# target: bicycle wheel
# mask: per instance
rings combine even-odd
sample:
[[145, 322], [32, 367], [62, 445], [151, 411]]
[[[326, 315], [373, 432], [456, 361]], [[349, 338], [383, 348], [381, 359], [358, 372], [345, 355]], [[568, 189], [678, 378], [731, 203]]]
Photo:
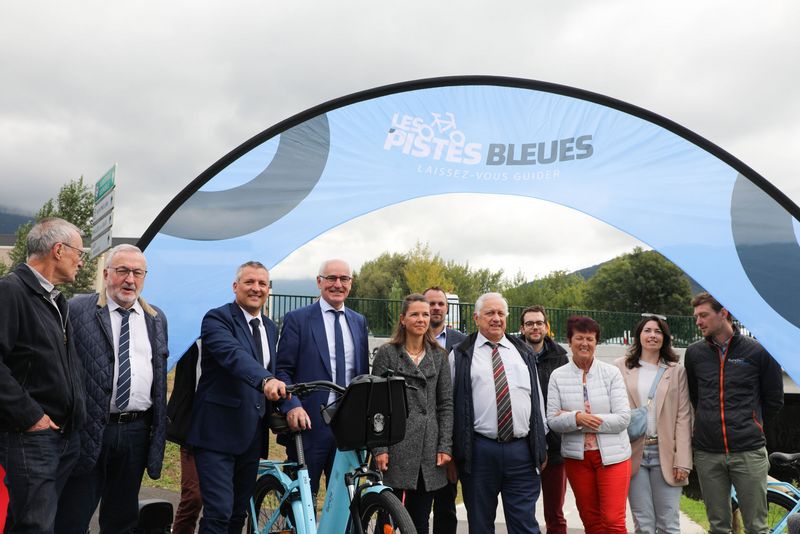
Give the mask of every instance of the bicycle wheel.
[[[768, 489], [767, 494], [768, 508], [767, 519], [767, 523], [770, 532], [775, 532], [775, 526], [779, 524], [794, 508], [796, 503], [792, 498], [782, 492]], [[732, 507], [734, 514], [738, 509], [738, 503], [732, 499]]]
[[415, 534], [416, 532], [412, 519], [397, 497], [389, 491], [378, 493], [368, 493], [362, 497], [360, 509], [362, 526], [366, 534]]
[[[261, 534], [292, 534], [296, 532], [291, 506], [287, 499], [281, 507], [281, 502], [284, 492], [284, 487], [277, 478], [272, 475], [265, 475], [257, 480], [253, 496], [253, 501], [256, 513], [258, 529], [263, 529], [276, 510], [280, 507], [280, 515], [268, 530], [256, 530]], [[255, 520], [252, 516], [252, 511], [248, 509], [247, 527], [246, 534], [253, 534]]]

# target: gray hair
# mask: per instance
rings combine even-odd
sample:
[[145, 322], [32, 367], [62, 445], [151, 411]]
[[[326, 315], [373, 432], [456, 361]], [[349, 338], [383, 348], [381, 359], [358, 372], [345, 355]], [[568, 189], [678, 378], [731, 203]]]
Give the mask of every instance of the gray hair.
[[53, 246], [58, 243], [69, 243], [72, 239], [74, 234], [81, 235], [81, 231], [73, 224], [60, 218], [52, 217], [47, 217], [36, 222], [29, 232], [26, 239], [27, 253], [27, 258], [29, 259], [43, 256], [49, 253]]
[[475, 313], [479, 315], [481, 311], [486, 300], [493, 299], [499, 299], [503, 302], [503, 306], [505, 314], [508, 315], [509, 309], [507, 300], [503, 296], [502, 294], [495, 292], [488, 292], [490, 293], [485, 293], [479, 296], [475, 303]]
[[235, 280], [237, 282], [239, 281], [243, 272], [247, 268], [253, 268], [262, 269], [269, 272], [267, 268], [259, 261], [252, 260], [246, 262], [242, 264], [237, 268]]
[[330, 259], [326, 260], [320, 265], [318, 273], [319, 276], [323, 276], [327, 268], [331, 263], [336, 262], [340, 262], [344, 264], [347, 268], [349, 276], [352, 276], [352, 269], [349, 264], [349, 263], [343, 260], [333, 258], [335, 259]]
[[143, 252], [137, 247], [133, 245], [129, 244], [119, 244], [111, 249], [106, 256], [105, 263], [105, 268], [109, 268], [111, 266], [113, 259], [117, 253], [124, 252], [136, 252], [143, 255]]

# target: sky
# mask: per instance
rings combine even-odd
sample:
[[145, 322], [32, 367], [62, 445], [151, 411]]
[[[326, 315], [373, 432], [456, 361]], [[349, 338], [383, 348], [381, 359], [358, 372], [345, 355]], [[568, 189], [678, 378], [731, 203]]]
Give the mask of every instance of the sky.
[[[706, 1], [657, 3], [636, 1], [510, 2], [324, 2], [88, 1], [72, 3], [35, 1], [2, 3], [0, 9], [0, 153], [1, 206], [32, 214], [68, 180], [83, 176], [91, 184], [118, 163], [114, 235], [139, 237], [167, 203], [198, 175], [232, 149], [272, 125], [316, 105], [355, 92], [395, 82], [441, 76], [482, 74], [526, 78], [573, 86], [623, 100], [673, 120], [728, 151], [800, 204], [797, 156], [800, 146], [799, 33], [800, 4], [788, 0], [765, 3]], [[533, 278], [557, 269], [574, 270], [605, 261], [642, 243], [575, 210], [532, 199], [467, 195], [419, 199], [368, 214], [332, 230], [295, 251], [271, 271], [273, 279], [312, 278], [319, 263], [327, 257], [345, 257], [355, 268], [384, 251], [405, 252], [421, 240], [445, 258]], [[464, 229], [449, 212], [466, 208], [487, 214], [487, 223]]]

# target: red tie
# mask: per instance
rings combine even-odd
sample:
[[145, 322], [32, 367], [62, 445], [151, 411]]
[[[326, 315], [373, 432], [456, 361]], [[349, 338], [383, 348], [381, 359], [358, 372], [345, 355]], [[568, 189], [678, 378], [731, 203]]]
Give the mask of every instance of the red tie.
[[489, 342], [492, 349], [492, 363], [495, 386], [497, 407], [498, 425], [498, 441], [503, 442], [510, 441], [513, 437], [513, 421], [510, 394], [507, 379], [502, 360], [499, 353], [498, 344]]

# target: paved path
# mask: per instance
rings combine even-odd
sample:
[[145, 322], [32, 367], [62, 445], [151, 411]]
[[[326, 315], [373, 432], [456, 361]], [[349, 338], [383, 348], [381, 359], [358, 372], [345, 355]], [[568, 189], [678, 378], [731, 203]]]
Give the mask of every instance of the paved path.
[[[584, 529], [576, 508], [573, 495], [568, 485], [564, 509], [570, 534], [584, 533]], [[168, 500], [173, 503], [173, 509], [177, 508], [179, 496], [176, 492], [155, 488], [142, 488], [140, 495], [140, 500], [157, 498]], [[701, 534], [705, 532], [700, 526], [688, 519], [685, 515], [681, 512], [681, 534]], [[458, 505], [457, 510], [459, 521], [458, 534], [468, 534], [467, 515], [463, 505]], [[501, 503], [497, 512], [496, 529], [496, 534], [506, 534], [507, 532]], [[541, 526], [544, 533], [543, 516], [541, 504], [541, 498], [537, 503], [537, 520], [543, 522]], [[627, 515], [628, 532], [633, 532], [633, 525], [629, 509]], [[95, 515], [91, 527], [91, 532], [95, 534], [99, 532]]]

